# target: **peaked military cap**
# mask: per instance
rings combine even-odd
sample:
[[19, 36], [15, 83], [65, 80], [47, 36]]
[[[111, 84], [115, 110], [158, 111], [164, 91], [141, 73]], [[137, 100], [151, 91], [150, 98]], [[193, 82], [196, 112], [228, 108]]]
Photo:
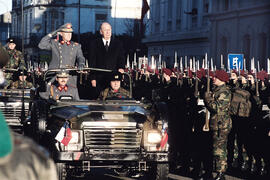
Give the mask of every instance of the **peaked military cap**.
[[16, 42], [15, 38], [9, 38], [5, 41], [8, 43], [12, 43], [16, 44]]
[[122, 74], [119, 72], [114, 72], [113, 74], [112, 72], [111, 81], [121, 81], [122, 79]]
[[60, 32], [66, 32], [68, 33], [71, 32], [69, 33], [73, 32], [72, 25], [71, 23], [67, 23], [63, 25], [59, 28], [60, 30]]
[[68, 77], [69, 75], [68, 71], [62, 70], [63, 71], [59, 71], [57, 74], [58, 79], [59, 78]]

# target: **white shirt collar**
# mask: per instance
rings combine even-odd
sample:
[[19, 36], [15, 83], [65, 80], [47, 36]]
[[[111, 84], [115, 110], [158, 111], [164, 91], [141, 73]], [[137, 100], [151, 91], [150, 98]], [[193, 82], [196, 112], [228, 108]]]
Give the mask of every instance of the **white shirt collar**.
[[106, 45], [106, 41], [109, 41], [108, 42], [108, 47], [110, 44], [111, 39], [107, 40], [105, 40], [103, 37], [102, 39], [104, 46]]

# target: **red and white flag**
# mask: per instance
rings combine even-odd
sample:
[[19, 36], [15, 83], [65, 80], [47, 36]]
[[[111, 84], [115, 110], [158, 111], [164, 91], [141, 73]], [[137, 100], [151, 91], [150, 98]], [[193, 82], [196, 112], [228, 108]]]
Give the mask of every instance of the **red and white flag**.
[[56, 136], [55, 139], [60, 142], [66, 146], [67, 146], [70, 141], [72, 138], [72, 133], [68, 122], [65, 122], [63, 126], [62, 126], [60, 130]]

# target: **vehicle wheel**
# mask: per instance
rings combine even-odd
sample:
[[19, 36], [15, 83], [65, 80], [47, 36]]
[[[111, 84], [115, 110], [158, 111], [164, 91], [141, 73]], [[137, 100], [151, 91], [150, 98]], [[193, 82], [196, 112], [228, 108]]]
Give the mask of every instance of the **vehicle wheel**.
[[67, 180], [67, 176], [66, 165], [65, 163], [56, 163], [57, 168], [58, 178], [60, 180]]
[[150, 175], [153, 180], [168, 180], [169, 168], [169, 164], [167, 163], [163, 164], [157, 164], [153, 166], [150, 170]]

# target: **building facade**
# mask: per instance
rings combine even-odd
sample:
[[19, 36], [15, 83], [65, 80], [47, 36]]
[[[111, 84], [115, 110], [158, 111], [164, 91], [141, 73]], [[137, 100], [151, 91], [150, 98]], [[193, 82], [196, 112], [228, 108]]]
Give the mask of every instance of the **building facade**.
[[6, 40], [10, 37], [11, 21], [11, 15], [8, 11], [7, 13], [0, 15], [0, 43], [1, 41], [2, 45], [5, 45], [6, 44]]
[[[72, 22], [74, 33], [79, 34], [90, 32], [95, 33], [98, 31], [102, 22], [107, 21], [111, 23], [114, 34], [122, 34], [129, 33], [130, 25], [134, 25], [134, 21], [140, 17], [141, 5], [142, 7], [141, 0], [132, 0], [127, 5], [126, 0], [12, 0], [12, 36], [20, 38], [24, 35], [25, 52], [32, 55], [40, 51], [31, 45], [33, 44], [33, 40], [40, 40], [44, 36], [60, 27], [63, 23]], [[21, 1], [23, 4], [24, 28], [21, 27], [22, 18], [21, 13], [22, 15]]]
[[269, 37], [270, 33], [269, 21], [270, 15], [269, 0], [181, 0], [157, 0], [150, 3], [150, 19], [146, 21], [148, 29], [144, 41], [148, 47], [148, 56], [162, 54], [162, 60], [166, 60], [168, 64], [173, 65], [175, 50], [179, 56], [197, 57], [201, 62], [205, 53], [208, 53], [208, 57], [213, 57], [216, 65], [220, 68], [220, 55], [222, 54], [226, 58], [228, 53], [242, 53], [249, 63], [250, 58], [254, 57], [256, 61], [259, 60], [262, 67], [266, 67], [266, 58], [270, 56], [270, 41]]

